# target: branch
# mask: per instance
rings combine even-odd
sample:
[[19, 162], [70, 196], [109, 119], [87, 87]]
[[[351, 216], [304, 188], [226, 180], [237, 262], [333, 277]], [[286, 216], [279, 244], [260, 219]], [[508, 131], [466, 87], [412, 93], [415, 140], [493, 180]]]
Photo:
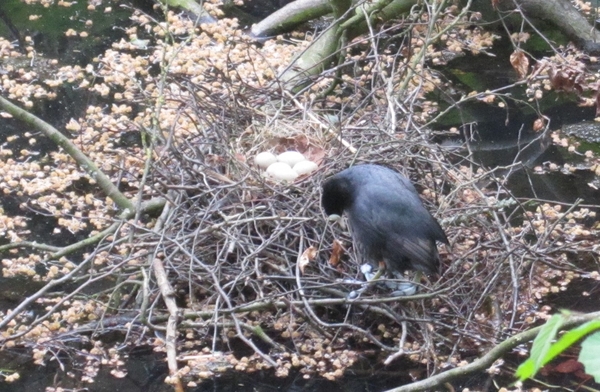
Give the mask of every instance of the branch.
[[569, 0], [555, 0], [551, 1], [543, 0], [523, 0], [513, 1], [504, 0], [499, 3], [501, 9], [513, 10], [518, 8], [531, 17], [549, 22], [556, 26], [562, 33], [586, 50], [598, 53], [598, 41], [600, 41], [600, 32], [593, 26], [588, 21], [575, 7]]
[[[446, 383], [450, 382], [459, 377], [463, 377], [472, 373], [483, 371], [491, 366], [495, 361], [514, 348], [519, 345], [534, 339], [543, 326], [539, 326], [513, 336], [491, 349], [486, 355], [468, 365], [450, 370], [430, 377], [420, 381], [385, 391], [386, 392], [412, 392], [433, 390]], [[571, 328], [588, 321], [596, 319], [600, 317], [600, 311], [586, 314], [573, 316], [564, 323], [563, 329]]]
[[15, 118], [24, 122], [29, 125], [33, 126], [65, 150], [88, 175], [97, 183], [107, 196], [113, 200], [122, 210], [134, 211], [134, 207], [131, 201], [122, 193], [118, 189], [104, 173], [68, 138], [51, 125], [30, 113], [13, 104], [0, 95], [0, 108], [11, 114]]
[[[169, 312], [165, 341], [167, 356], [167, 360], [171, 382], [174, 386], [176, 392], [183, 391], [183, 387], [177, 364], [177, 328], [179, 316], [179, 311], [175, 299], [175, 291], [169, 282], [166, 270], [161, 259], [154, 254], [149, 254], [149, 263], [152, 267], [156, 277], [156, 281], [161, 293], [164, 302]], [[153, 230], [158, 235], [162, 234], [164, 223], [171, 211], [168, 203], [157, 221]]]
[[297, 25], [310, 20], [318, 18], [332, 12], [331, 4], [326, 0], [297, 0], [286, 5], [252, 26], [251, 31], [252, 36], [258, 38], [264, 38], [282, 32], [288, 31]]
[[[100, 232], [90, 237], [64, 247], [58, 247], [40, 243], [27, 241], [11, 243], [6, 245], [0, 246], [0, 252], [16, 248], [29, 248], [52, 252], [43, 261], [53, 260], [57, 260], [64, 256], [71, 254], [76, 251], [81, 250], [88, 246], [98, 243], [108, 236], [114, 234], [123, 223], [123, 221], [131, 218], [135, 215], [133, 210], [127, 210], [119, 215], [119, 219]], [[156, 198], [141, 204], [140, 211], [144, 213], [154, 212], [158, 209], [162, 209], [166, 204], [166, 200], [162, 198]]]

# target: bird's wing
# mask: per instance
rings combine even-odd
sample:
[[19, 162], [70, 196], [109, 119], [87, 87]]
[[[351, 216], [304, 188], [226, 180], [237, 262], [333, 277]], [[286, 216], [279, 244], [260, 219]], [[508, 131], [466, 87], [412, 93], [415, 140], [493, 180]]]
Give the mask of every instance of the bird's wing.
[[416, 236], [407, 237], [399, 235], [394, 235], [390, 241], [391, 243], [387, 248], [386, 259], [391, 263], [393, 268], [394, 263], [399, 264], [396, 268], [402, 270], [411, 268], [417, 270], [429, 273], [439, 272], [439, 257], [437, 247], [435, 242], [425, 238]]
[[439, 262], [435, 241], [447, 242], [446, 236], [437, 222], [424, 207], [416, 194], [400, 185], [388, 183], [384, 186], [373, 185], [362, 188], [357, 196], [349, 214], [351, 223], [358, 236], [376, 241], [385, 248], [380, 252], [390, 258], [390, 262], [401, 263], [408, 258], [412, 263], [399, 267], [399, 269], [413, 268], [429, 272], [437, 270]]

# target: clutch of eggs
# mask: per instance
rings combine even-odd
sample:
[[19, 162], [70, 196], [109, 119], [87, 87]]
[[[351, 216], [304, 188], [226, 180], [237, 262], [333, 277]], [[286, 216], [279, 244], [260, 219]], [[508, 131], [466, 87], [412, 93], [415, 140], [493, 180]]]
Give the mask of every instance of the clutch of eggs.
[[319, 168], [316, 163], [306, 159], [299, 151], [286, 151], [276, 156], [270, 152], [261, 152], [255, 156], [254, 161], [256, 165], [265, 170], [266, 176], [275, 180], [291, 182], [295, 180], [298, 176], [308, 174]]

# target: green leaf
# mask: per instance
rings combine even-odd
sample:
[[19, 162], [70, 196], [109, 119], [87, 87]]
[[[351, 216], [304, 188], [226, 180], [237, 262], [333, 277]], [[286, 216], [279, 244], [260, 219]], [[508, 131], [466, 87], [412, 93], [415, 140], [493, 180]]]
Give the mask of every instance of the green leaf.
[[594, 331], [600, 329], [600, 320], [593, 320], [583, 324], [576, 328], [569, 331], [562, 336], [550, 349], [547, 354], [546, 358], [544, 358], [544, 364], [550, 361], [566, 349], [585, 336]]
[[584, 365], [586, 373], [594, 377], [596, 383], [600, 383], [600, 355], [597, 354], [600, 352], [600, 332], [596, 332], [589, 336], [582, 342], [581, 347], [581, 351], [579, 355], [579, 361]]
[[[535, 354], [536, 344], [544, 345], [549, 344], [568, 315], [554, 315], [544, 326], [534, 341], [530, 358], [521, 365], [517, 370], [516, 375], [521, 381], [536, 374], [538, 370], [580, 339], [594, 331], [600, 329], [600, 320], [592, 320], [566, 333], [555, 343], [545, 347], [537, 348]], [[555, 316], [560, 316], [554, 321]], [[544, 334], [543, 338], [539, 337]]]
[[565, 316], [561, 314], [554, 314], [543, 326], [539, 333], [534, 340], [531, 351], [530, 358], [520, 365], [515, 374], [518, 378], [522, 381], [535, 375], [540, 368], [545, 364], [544, 359], [550, 348], [553, 339], [563, 323], [565, 319]]

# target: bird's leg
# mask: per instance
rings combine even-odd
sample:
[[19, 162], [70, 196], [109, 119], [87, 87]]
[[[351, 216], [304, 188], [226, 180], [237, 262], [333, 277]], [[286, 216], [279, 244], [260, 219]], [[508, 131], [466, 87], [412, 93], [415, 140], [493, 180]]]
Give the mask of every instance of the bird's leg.
[[414, 279], [404, 282], [398, 283], [396, 289], [390, 295], [398, 297], [401, 296], [408, 296], [416, 294], [418, 290], [418, 286], [423, 275], [423, 271], [415, 271]]
[[376, 281], [382, 276], [386, 269], [386, 265], [384, 261], [380, 261], [379, 264], [379, 268], [377, 272], [372, 278], [373, 279], [369, 279], [369, 282], [374, 282]]
[[[360, 289], [351, 291], [348, 295], [348, 299], [356, 299], [367, 289], [378, 281], [386, 269], [385, 264], [382, 260], [379, 264], [379, 268], [377, 272], [373, 276], [369, 278], [368, 275], [370, 273], [372, 266], [368, 264], [361, 265], [361, 271], [365, 277], [366, 281]], [[369, 271], [367, 271], [362, 267], [367, 267]]]
[[[422, 275], [422, 271], [416, 271], [415, 274], [414, 280], [410, 280], [403, 282], [393, 283], [395, 282], [384, 282], [387, 287], [393, 289], [391, 296], [397, 297], [402, 296], [408, 296], [413, 295], [417, 292], [419, 283], [421, 279]], [[379, 263], [379, 269], [377, 273], [369, 280], [369, 285], [370, 285], [376, 282], [386, 270], [386, 266], [385, 262], [381, 261]]]
[[[393, 290], [390, 295], [394, 297], [409, 296], [413, 295], [417, 293], [420, 282], [423, 275], [423, 271], [415, 271], [414, 279], [399, 279], [405, 281], [401, 282], [392, 282], [394, 281], [381, 282], [381, 285], [384, 285]], [[386, 264], [380, 261], [378, 270], [375, 274], [371, 274], [372, 265], [366, 264], [361, 267], [361, 271], [365, 277], [366, 281], [361, 287], [360, 289], [351, 291], [348, 296], [348, 299], [356, 299], [366, 290], [373, 285], [377, 284], [382, 275], [386, 272]]]
[[413, 281], [417, 283], [418, 284], [420, 284], [421, 279], [423, 275], [423, 273], [424, 272], [416, 270], [415, 275]]

